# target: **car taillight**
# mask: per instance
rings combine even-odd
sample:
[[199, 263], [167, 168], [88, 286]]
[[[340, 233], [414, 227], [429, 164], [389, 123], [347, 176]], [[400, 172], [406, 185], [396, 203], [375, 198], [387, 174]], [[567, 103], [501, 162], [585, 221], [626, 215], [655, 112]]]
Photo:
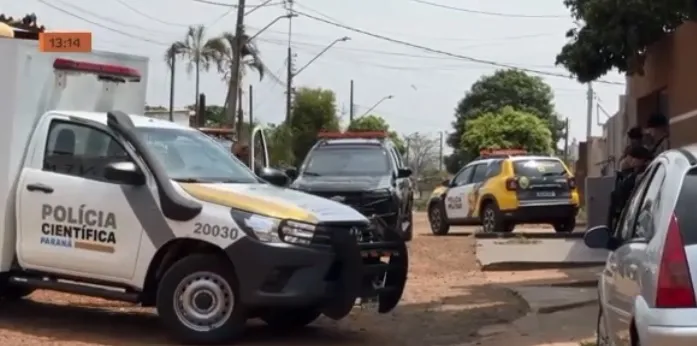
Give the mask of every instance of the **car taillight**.
[[516, 178], [508, 178], [506, 181], [506, 189], [512, 191], [513, 191], [517, 190], [518, 186], [518, 183]]
[[658, 273], [656, 300], [655, 304], [657, 308], [692, 308], [696, 307], [695, 296], [688, 263], [682, 238], [676, 216], [673, 214], [671, 217], [666, 237]]
[[576, 188], [576, 184], [575, 179], [574, 177], [569, 177], [568, 180], [568, 185], [570, 189], [574, 189]]

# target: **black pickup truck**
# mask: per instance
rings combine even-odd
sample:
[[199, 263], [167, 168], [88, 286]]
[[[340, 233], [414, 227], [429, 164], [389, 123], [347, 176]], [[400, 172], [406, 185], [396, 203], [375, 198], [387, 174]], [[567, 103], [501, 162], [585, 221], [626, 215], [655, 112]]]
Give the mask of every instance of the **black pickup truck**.
[[414, 188], [410, 177], [412, 173], [405, 165], [400, 154], [394, 145], [383, 132], [357, 132], [332, 135], [320, 135], [320, 140], [311, 148], [299, 169], [286, 171], [293, 181], [289, 187], [350, 205], [369, 218], [380, 218], [382, 224], [401, 235], [406, 242], [413, 238], [412, 212]]

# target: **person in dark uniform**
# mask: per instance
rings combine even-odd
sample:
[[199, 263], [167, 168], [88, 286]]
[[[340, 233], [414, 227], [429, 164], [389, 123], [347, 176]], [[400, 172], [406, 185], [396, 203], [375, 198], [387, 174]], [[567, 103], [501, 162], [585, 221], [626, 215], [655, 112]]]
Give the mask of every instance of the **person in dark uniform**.
[[646, 140], [646, 144], [654, 157], [667, 150], [670, 149], [669, 132], [669, 119], [661, 113], [654, 113], [649, 118], [647, 122]]
[[634, 169], [631, 167], [630, 160], [626, 159], [633, 147], [643, 145], [644, 141], [644, 136], [643, 131], [639, 126], [631, 128], [627, 133], [628, 141], [629, 142], [624, 151], [622, 156], [620, 160], [618, 176], [623, 175], [632, 171]]
[[627, 163], [627, 169], [624, 173], [623, 177], [619, 179], [611, 195], [610, 204], [610, 209], [608, 219], [608, 224], [613, 230], [621, 213], [632, 193], [635, 185], [641, 178], [646, 168], [653, 158], [651, 151], [643, 145], [634, 145], [629, 150], [625, 159]]

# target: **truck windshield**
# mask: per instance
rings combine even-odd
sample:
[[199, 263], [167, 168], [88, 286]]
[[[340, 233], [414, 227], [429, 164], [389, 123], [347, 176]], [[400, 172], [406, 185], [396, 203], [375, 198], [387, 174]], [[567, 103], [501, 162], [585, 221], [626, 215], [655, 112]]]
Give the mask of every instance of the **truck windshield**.
[[309, 153], [307, 162], [304, 167], [302, 174], [312, 176], [348, 176], [371, 175], [382, 175], [389, 174], [391, 167], [387, 151], [378, 146], [367, 146], [335, 147], [320, 147]]
[[237, 159], [220, 143], [201, 132], [183, 129], [165, 128], [138, 128], [139, 132], [150, 146], [156, 156], [165, 167], [170, 178], [177, 181], [192, 182], [204, 182], [213, 183], [217, 182], [232, 183], [258, 183], [259, 181], [254, 174], [247, 166]]
[[519, 176], [533, 177], [556, 176], [562, 176], [567, 174], [566, 170], [560, 160], [552, 158], [548, 159], [533, 159], [517, 160], [513, 162], [514, 173]]

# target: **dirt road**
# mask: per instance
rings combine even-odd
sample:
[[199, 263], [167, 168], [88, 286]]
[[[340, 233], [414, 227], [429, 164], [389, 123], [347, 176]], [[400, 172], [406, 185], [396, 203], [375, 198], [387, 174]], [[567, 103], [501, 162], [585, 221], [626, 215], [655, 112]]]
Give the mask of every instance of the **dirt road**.
[[[432, 237], [424, 218], [420, 214], [415, 225], [417, 235], [410, 245], [410, 277], [403, 301], [393, 313], [380, 315], [367, 311], [355, 310], [349, 318], [338, 322], [322, 319], [309, 328], [292, 335], [271, 335], [261, 322], [250, 321], [250, 328], [240, 345], [319, 345], [328, 346], [333, 345], [352, 346], [356, 345], [443, 346], [465, 345], [479, 338], [476, 330], [487, 325], [498, 325], [522, 316], [525, 312], [525, 304], [506, 289], [487, 284], [483, 274], [477, 271], [473, 238], [465, 236]], [[90, 298], [44, 291], [38, 291], [31, 296], [31, 300], [15, 303], [3, 303], [0, 313], [0, 345], [163, 345], [168, 344], [164, 331], [150, 309], [134, 308], [128, 305]]]

